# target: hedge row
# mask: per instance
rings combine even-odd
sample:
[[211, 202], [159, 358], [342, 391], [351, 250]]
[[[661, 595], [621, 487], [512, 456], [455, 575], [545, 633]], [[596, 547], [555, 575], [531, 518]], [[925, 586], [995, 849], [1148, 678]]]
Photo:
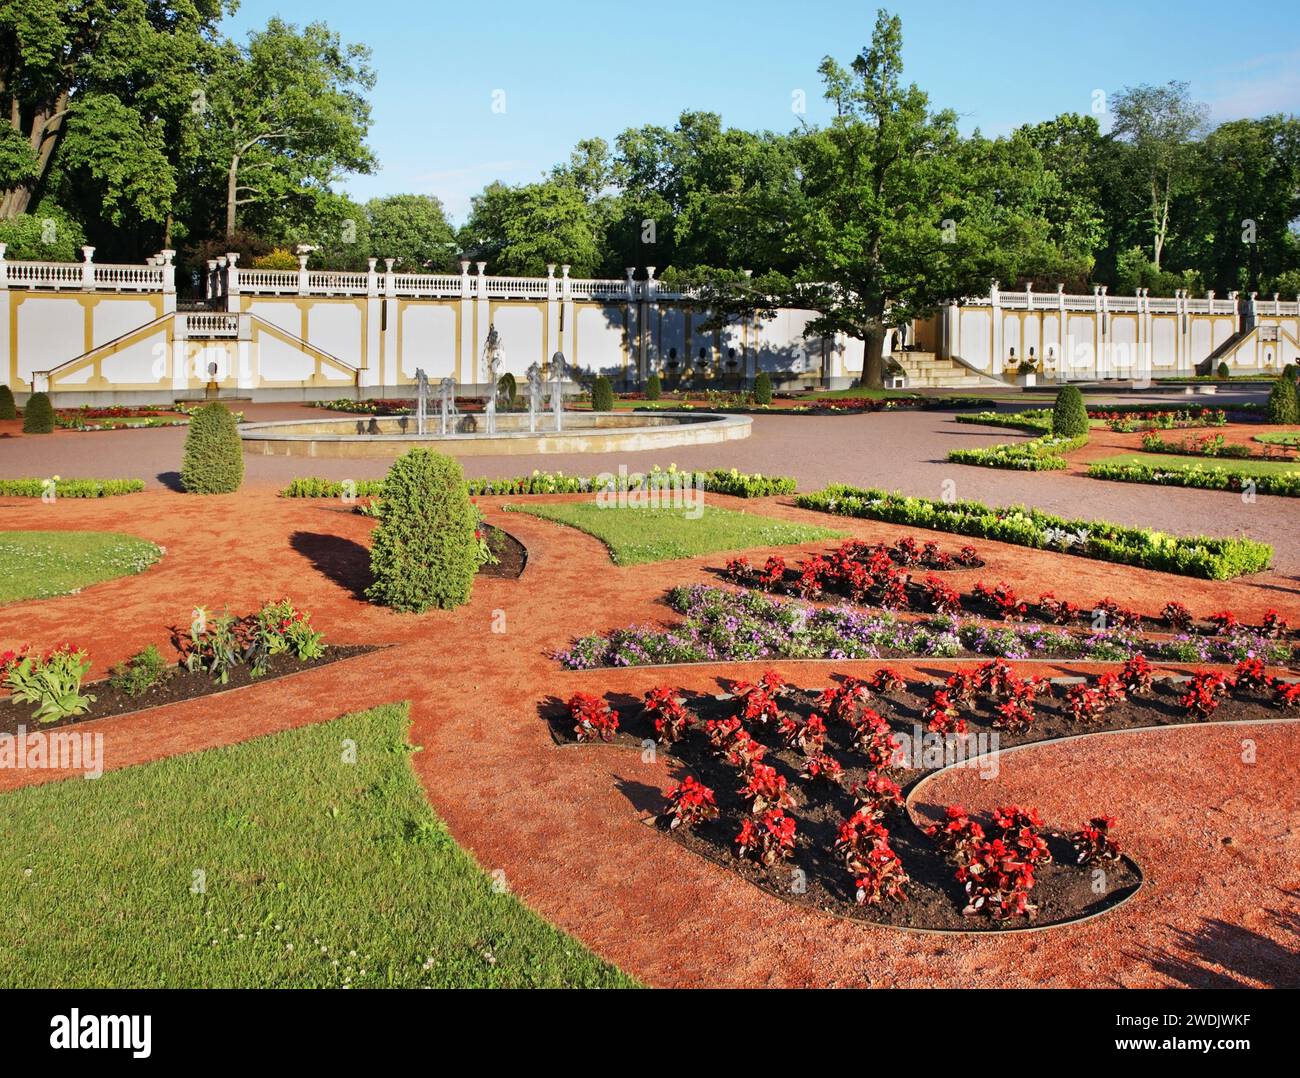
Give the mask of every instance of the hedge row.
[[805, 508], [972, 536], [1185, 575], [1215, 579], [1226, 579], [1267, 569], [1274, 551], [1266, 544], [1242, 538], [1183, 537], [1101, 521], [1071, 520], [1020, 506], [994, 508], [975, 501], [948, 502], [908, 496], [880, 489], [832, 485], [819, 492], [798, 496], [797, 504]]
[[1031, 409], [1013, 413], [999, 413], [991, 410], [974, 413], [961, 413], [954, 417], [957, 422], [962, 423], [1011, 428], [1036, 433], [1050, 433], [1052, 429], [1052, 411], [1047, 409]]
[[[637, 489], [689, 482], [706, 491], [748, 498], [795, 493], [796, 481], [788, 476], [772, 476], [721, 469], [704, 472], [683, 472], [673, 468], [661, 469], [656, 466], [648, 474], [573, 476], [558, 472], [535, 472], [530, 475], [502, 479], [470, 478], [465, 481], [471, 496], [549, 494], [594, 492], [598, 490]], [[334, 481], [315, 477], [293, 479], [281, 493], [285, 497], [306, 498], [369, 497], [382, 495], [383, 480]]]
[[1068, 465], [1062, 454], [1081, 447], [1088, 441], [1088, 434], [1065, 438], [1047, 435], [1020, 443], [1001, 444], [984, 448], [951, 450], [947, 455], [948, 462], [1007, 469], [1031, 471], [1064, 470]]
[[1088, 475], [1094, 478], [1126, 482], [1240, 492], [1252, 483], [1255, 493], [1295, 497], [1300, 497], [1300, 473], [1254, 474], [1216, 465], [1208, 466], [1197, 464], [1184, 468], [1162, 468], [1140, 463], [1114, 464], [1098, 461], [1089, 466]]
[[[144, 490], [144, 481], [139, 479], [55, 479], [55, 493], [57, 497], [76, 498], [99, 498], [136, 493]], [[50, 480], [33, 478], [0, 479], [0, 496], [25, 497], [42, 497]]]

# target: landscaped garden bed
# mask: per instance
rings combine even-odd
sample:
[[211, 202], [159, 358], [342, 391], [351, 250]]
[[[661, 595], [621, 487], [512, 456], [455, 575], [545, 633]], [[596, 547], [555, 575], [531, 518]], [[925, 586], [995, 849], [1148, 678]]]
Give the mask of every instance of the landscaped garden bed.
[[0, 603], [52, 597], [75, 592], [96, 583], [142, 572], [164, 556], [162, 547], [133, 536], [109, 532], [63, 531], [16, 531], [0, 532]]
[[796, 505], [814, 510], [984, 538], [1178, 574], [1222, 580], [1268, 569], [1273, 553], [1270, 545], [1245, 538], [1186, 537], [1105, 522], [1064, 518], [1022, 506], [992, 507], [973, 501], [947, 501], [913, 497], [881, 489], [832, 484], [819, 492], [797, 495]]
[[1294, 461], [1234, 460], [1223, 463], [1203, 463], [1184, 456], [1148, 454], [1121, 454], [1089, 463], [1088, 477], [1121, 482], [1174, 486], [1240, 493], [1244, 491], [1288, 497], [1300, 497], [1300, 464]]
[[1116, 836], [1127, 839], [1099, 804], [1087, 821], [1041, 821], [1032, 806], [1002, 806], [989, 818], [949, 805], [943, 817], [918, 827], [906, 811], [906, 798], [926, 776], [955, 763], [995, 773], [999, 750], [1083, 733], [1120, 731], [1200, 720], [1247, 721], [1275, 718], [1274, 697], [1287, 692], [1300, 705], [1300, 689], [1273, 684], [1257, 663], [1243, 663], [1232, 676], [1203, 672], [1182, 683], [1153, 680], [1149, 666], [1137, 659], [1114, 673], [1068, 685], [1017, 676], [1008, 664], [996, 661], [952, 675], [945, 683], [909, 683], [885, 667], [866, 680], [834, 676], [830, 688], [797, 688], [769, 670], [755, 683], [735, 680], [722, 695], [692, 693], [663, 684], [639, 700], [577, 693], [566, 705], [550, 700], [541, 710], [557, 742], [612, 742], [641, 752], [652, 739], [682, 770], [654, 824], [669, 837], [784, 900], [861, 920], [912, 929], [978, 931], [1058, 924], [1106, 911], [1133, 894], [1142, 879], [1136, 865], [1121, 856]]
[[138, 493], [144, 491], [144, 481], [139, 479], [64, 479], [56, 476], [47, 478], [0, 479], [0, 496], [13, 497], [92, 499]]

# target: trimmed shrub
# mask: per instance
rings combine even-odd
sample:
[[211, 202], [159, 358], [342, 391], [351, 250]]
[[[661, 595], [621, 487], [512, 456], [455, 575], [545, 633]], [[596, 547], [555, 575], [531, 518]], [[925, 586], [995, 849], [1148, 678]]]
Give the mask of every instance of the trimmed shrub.
[[650, 401], [659, 400], [662, 394], [662, 385], [660, 377], [657, 373], [651, 373], [647, 379], [645, 387], [645, 398]]
[[603, 412], [612, 411], [614, 404], [614, 397], [611, 383], [606, 376], [600, 375], [593, 382], [591, 394], [593, 411]]
[[137, 479], [61, 479], [21, 478], [17, 479], [0, 479], [0, 495], [6, 496], [39, 498], [45, 495], [52, 483], [56, 497], [79, 498], [99, 498], [136, 493], [144, 490], [144, 481]]
[[11, 389], [7, 384], [0, 384], [0, 420], [14, 420], [17, 416], [15, 399]]
[[478, 564], [477, 513], [470, 500], [462, 467], [456, 459], [419, 447], [396, 459], [383, 483], [381, 519], [373, 534], [370, 563], [374, 580], [365, 593], [370, 600], [400, 611], [421, 613], [431, 608], [450, 609], [468, 602]]
[[1268, 399], [1268, 418], [1270, 423], [1291, 425], [1300, 422], [1300, 399], [1295, 381], [1285, 377], [1279, 377], [1274, 383]]
[[1077, 387], [1068, 385], [1059, 390], [1054, 406], [1052, 420], [1052, 430], [1056, 436], [1071, 438], [1089, 433], [1089, 420], [1082, 394]]
[[29, 398], [24, 410], [23, 432], [31, 434], [45, 434], [52, 433], [55, 427], [55, 415], [48, 395], [44, 393], [34, 393]]
[[1220, 362], [1216, 370], [1216, 376], [1220, 379], [1229, 379], [1231, 373], [1228, 365], [1225, 360], [1224, 362]]
[[765, 370], [757, 375], [754, 385], [753, 395], [755, 403], [759, 405], [770, 405], [772, 398], [772, 384], [770, 376]]
[[244, 477], [244, 464], [236, 417], [220, 403], [212, 402], [196, 410], [190, 418], [180, 475], [185, 492], [203, 494], [231, 493], [238, 490]]
[[498, 406], [508, 410], [513, 409], [517, 395], [517, 381], [512, 373], [506, 372], [499, 378], [497, 386], [499, 399]]

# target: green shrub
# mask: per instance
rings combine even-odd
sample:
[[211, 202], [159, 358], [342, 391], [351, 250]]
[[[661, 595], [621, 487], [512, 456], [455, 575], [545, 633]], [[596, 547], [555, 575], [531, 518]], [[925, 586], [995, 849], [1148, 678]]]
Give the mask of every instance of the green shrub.
[[1089, 420], [1081, 391], [1075, 386], [1068, 385], [1061, 388], [1058, 392], [1053, 411], [1052, 432], [1058, 436], [1070, 438], [1087, 434], [1089, 430]]
[[1070, 438], [1065, 438], [1047, 435], [1019, 443], [1004, 444], [974, 449], [950, 450], [946, 459], [950, 462], [1007, 469], [1032, 471], [1065, 470], [1068, 465], [1062, 454], [1081, 447], [1088, 441], [1087, 433]]
[[14, 420], [17, 416], [15, 399], [11, 389], [7, 384], [0, 384], [0, 420]]
[[1274, 383], [1268, 399], [1268, 418], [1270, 423], [1288, 425], [1300, 422], [1300, 396], [1298, 396], [1296, 383], [1291, 379], [1280, 376]]
[[960, 423], [1004, 427], [1014, 429], [1026, 430], [1035, 433], [1051, 434], [1053, 421], [1052, 412], [1046, 409], [1029, 409], [1012, 413], [1000, 413], [990, 410], [974, 413], [959, 413], [953, 418]]
[[56, 497], [79, 498], [97, 498], [122, 495], [144, 491], [144, 481], [137, 479], [57, 479], [57, 481], [37, 478], [21, 478], [17, 479], [0, 479], [0, 496], [25, 497], [43, 497], [50, 482], [54, 481]]
[[650, 401], [659, 400], [662, 394], [662, 385], [660, 377], [657, 373], [651, 373], [647, 379], [645, 387], [645, 398]]
[[383, 508], [372, 542], [371, 565], [374, 580], [365, 594], [373, 601], [400, 611], [422, 612], [431, 608], [450, 609], [468, 602], [478, 564], [477, 513], [470, 500], [461, 466], [456, 459], [419, 447], [396, 459], [387, 476], [382, 490]]
[[606, 412], [613, 410], [614, 404], [614, 397], [611, 384], [607, 376], [601, 375], [594, 380], [591, 391], [592, 407], [593, 411]]
[[1168, 485], [1202, 489], [1240, 491], [1249, 488], [1260, 494], [1300, 497], [1300, 473], [1254, 473], [1234, 471], [1230, 465], [1206, 465], [1195, 464], [1185, 468], [1154, 467], [1143, 463], [1125, 463], [1113, 464], [1098, 460], [1089, 466], [1088, 476], [1100, 479], [1156, 485]]
[[498, 406], [508, 410], [513, 409], [517, 395], [517, 381], [512, 373], [506, 372], [499, 378], [497, 387], [499, 399]]
[[238, 490], [244, 477], [244, 464], [236, 417], [220, 403], [212, 402], [198, 409], [190, 419], [181, 470], [181, 482], [185, 492], [203, 494], [231, 493]]
[[763, 406], [770, 405], [772, 398], [772, 385], [771, 378], [768, 372], [762, 370], [757, 376], [754, 384], [753, 395], [755, 403]]
[[1226, 361], [1223, 361], [1218, 364], [1216, 371], [1216, 376], [1220, 379], [1229, 379], [1231, 374], [1229, 366]]
[[134, 697], [141, 695], [170, 676], [168, 664], [154, 645], [150, 645], [126, 661], [115, 665], [110, 672], [109, 682], [112, 688], [129, 696]]
[[81, 693], [81, 684], [92, 663], [83, 650], [65, 644], [43, 658], [37, 655], [26, 655], [8, 668], [5, 682], [16, 702], [37, 705], [33, 715], [39, 722], [51, 722], [85, 713], [96, 699], [95, 695]]
[[24, 410], [23, 432], [31, 434], [43, 434], [52, 433], [55, 428], [55, 415], [49, 396], [44, 393], [34, 393], [29, 398]]
[[913, 497], [876, 488], [859, 488], [835, 484], [815, 493], [797, 496], [796, 504], [804, 508], [983, 538], [1196, 577], [1226, 579], [1267, 569], [1273, 554], [1272, 546], [1249, 539], [1175, 535], [1101, 521], [1062, 518], [1023, 506], [991, 507], [975, 501], [944, 501]]

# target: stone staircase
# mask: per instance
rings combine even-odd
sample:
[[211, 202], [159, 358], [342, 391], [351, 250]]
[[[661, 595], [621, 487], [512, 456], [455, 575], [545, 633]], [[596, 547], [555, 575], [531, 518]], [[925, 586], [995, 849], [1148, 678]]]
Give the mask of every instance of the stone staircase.
[[893, 354], [890, 358], [901, 366], [908, 376], [908, 388], [987, 388], [1000, 385], [1005, 386], [1006, 382], [980, 374], [956, 360], [938, 357], [933, 352], [911, 351], [901, 351]]

